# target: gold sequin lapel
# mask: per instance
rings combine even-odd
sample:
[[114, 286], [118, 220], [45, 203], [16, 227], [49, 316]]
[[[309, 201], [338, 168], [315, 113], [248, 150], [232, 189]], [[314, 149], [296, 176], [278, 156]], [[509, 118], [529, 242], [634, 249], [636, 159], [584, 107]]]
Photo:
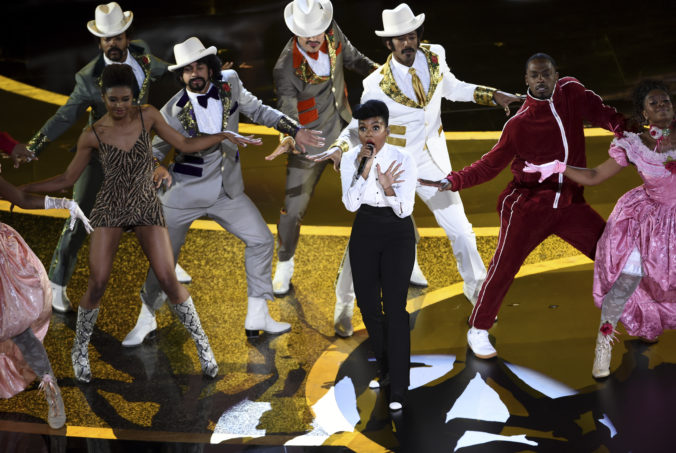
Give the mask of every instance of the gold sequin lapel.
[[384, 94], [385, 94], [396, 102], [411, 108], [423, 108], [428, 104], [443, 76], [440, 71], [438, 56], [429, 50], [428, 46], [421, 46], [420, 49], [426, 57], [430, 75], [430, 85], [426, 97], [425, 104], [420, 104], [416, 101], [409, 98], [405, 95], [397, 85], [391, 70], [390, 63], [393, 54], [389, 55], [386, 63], [382, 66], [381, 73], [384, 76], [380, 82], [380, 86]]

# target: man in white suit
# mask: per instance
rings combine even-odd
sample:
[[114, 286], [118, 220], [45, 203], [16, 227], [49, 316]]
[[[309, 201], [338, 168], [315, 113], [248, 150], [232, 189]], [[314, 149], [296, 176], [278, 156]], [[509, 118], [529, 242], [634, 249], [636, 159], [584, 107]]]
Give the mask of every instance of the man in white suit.
[[[417, 164], [419, 178], [437, 180], [444, 178], [451, 166], [441, 119], [441, 99], [445, 98], [452, 101], [471, 101], [485, 105], [501, 105], [509, 115], [509, 103], [520, 101], [519, 97], [490, 88], [460, 81], [451, 72], [445, 60], [445, 50], [441, 45], [421, 43], [425, 14], [414, 15], [409, 6], [403, 3], [392, 10], [385, 9], [382, 14], [383, 29], [374, 33], [382, 37], [391, 53], [384, 65], [364, 79], [361, 103], [375, 98], [386, 103], [390, 113], [390, 133], [388, 143], [405, 148], [414, 158]], [[451, 242], [459, 272], [464, 281], [464, 294], [473, 305], [486, 275], [486, 269], [477, 250], [474, 232], [464, 212], [462, 201], [457, 193], [441, 192], [434, 187], [418, 186], [416, 190], [418, 195], [432, 211], [438, 223], [445, 231]], [[338, 154], [337, 147], [343, 152], [358, 144], [357, 122], [353, 120], [342, 132], [337, 141], [322, 157], [335, 159]]]
[[[178, 150], [168, 172], [159, 164], [154, 177], [158, 183], [166, 179], [172, 185], [160, 195], [175, 260], [177, 259], [191, 223], [202, 216], [208, 216], [245, 243], [245, 262], [248, 290], [248, 308], [245, 323], [247, 337], [258, 336], [261, 331], [278, 335], [291, 329], [289, 324], [275, 321], [268, 313], [267, 301], [274, 299], [271, 275], [274, 239], [261, 214], [244, 191], [238, 147], [230, 143], [223, 143], [194, 154], [183, 154]], [[168, 124], [185, 136], [191, 137], [206, 133], [225, 131], [238, 132], [240, 112], [255, 122], [273, 128], [294, 138], [298, 147], [323, 145], [322, 132], [301, 128], [295, 120], [264, 104], [245, 88], [234, 70], [222, 71], [214, 45], [206, 49], [196, 37], [174, 46], [176, 64], [168, 67], [185, 86], [165, 104], [161, 111]], [[142, 308], [136, 325], [122, 343], [125, 347], [139, 345], [148, 334], [157, 328], [154, 313], [164, 302], [164, 296], [151, 269], [141, 292]], [[158, 136], [153, 141], [153, 153], [158, 162], [167, 155], [171, 147]]]

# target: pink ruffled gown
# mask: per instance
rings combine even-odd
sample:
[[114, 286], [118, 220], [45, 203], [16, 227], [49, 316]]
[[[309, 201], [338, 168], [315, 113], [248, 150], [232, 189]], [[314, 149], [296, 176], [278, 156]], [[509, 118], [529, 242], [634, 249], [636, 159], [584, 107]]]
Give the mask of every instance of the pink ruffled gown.
[[42, 341], [47, 332], [51, 315], [51, 287], [44, 266], [18, 233], [6, 224], [0, 223], [0, 397], [9, 398], [25, 389], [36, 377], [34, 373], [23, 359], [21, 352], [11, 339], [30, 327], [37, 338]]
[[593, 293], [596, 306], [601, 307], [603, 299], [623, 269], [633, 249], [637, 248], [641, 256], [642, 278], [639, 286], [626, 304], [621, 320], [628, 334], [654, 340], [666, 329], [676, 329], [676, 149], [665, 153], [658, 153], [646, 147], [637, 134], [627, 132], [624, 137], [613, 141], [609, 153], [620, 165], [626, 166], [630, 163], [635, 165], [644, 184], [629, 191], [620, 198], [608, 220], [606, 228], [598, 244], [595, 260]]

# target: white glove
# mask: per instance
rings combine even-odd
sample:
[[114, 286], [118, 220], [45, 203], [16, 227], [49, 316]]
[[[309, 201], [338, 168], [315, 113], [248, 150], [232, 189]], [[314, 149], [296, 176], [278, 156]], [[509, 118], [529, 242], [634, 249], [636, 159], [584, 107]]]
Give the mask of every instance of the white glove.
[[77, 203], [71, 199], [63, 198], [53, 198], [45, 195], [45, 209], [68, 209], [70, 212], [70, 220], [69, 229], [73, 230], [77, 219], [81, 220], [87, 233], [91, 233], [93, 229], [90, 224], [88, 219], [84, 214]]
[[540, 184], [545, 179], [555, 173], [563, 173], [566, 169], [566, 164], [557, 160], [556, 160], [540, 165], [532, 164], [526, 161], [523, 171], [526, 173], [540, 173], [541, 176], [539, 180]]

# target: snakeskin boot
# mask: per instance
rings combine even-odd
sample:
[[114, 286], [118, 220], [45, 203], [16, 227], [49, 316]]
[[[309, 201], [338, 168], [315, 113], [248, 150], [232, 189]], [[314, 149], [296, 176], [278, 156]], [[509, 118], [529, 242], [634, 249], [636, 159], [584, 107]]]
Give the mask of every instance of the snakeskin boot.
[[79, 307], [76, 325], [76, 333], [73, 346], [71, 352], [71, 357], [74, 374], [76, 379], [81, 382], [88, 383], [91, 379], [91, 372], [88, 354], [88, 347], [95, 323], [99, 312], [99, 308], [89, 310]]
[[170, 307], [188, 331], [195, 342], [196, 347], [203, 374], [212, 378], [216, 377], [218, 373], [218, 366], [206, 335], [202, 328], [200, 320], [195, 308], [191, 296], [187, 300], [179, 304], [171, 304]]

